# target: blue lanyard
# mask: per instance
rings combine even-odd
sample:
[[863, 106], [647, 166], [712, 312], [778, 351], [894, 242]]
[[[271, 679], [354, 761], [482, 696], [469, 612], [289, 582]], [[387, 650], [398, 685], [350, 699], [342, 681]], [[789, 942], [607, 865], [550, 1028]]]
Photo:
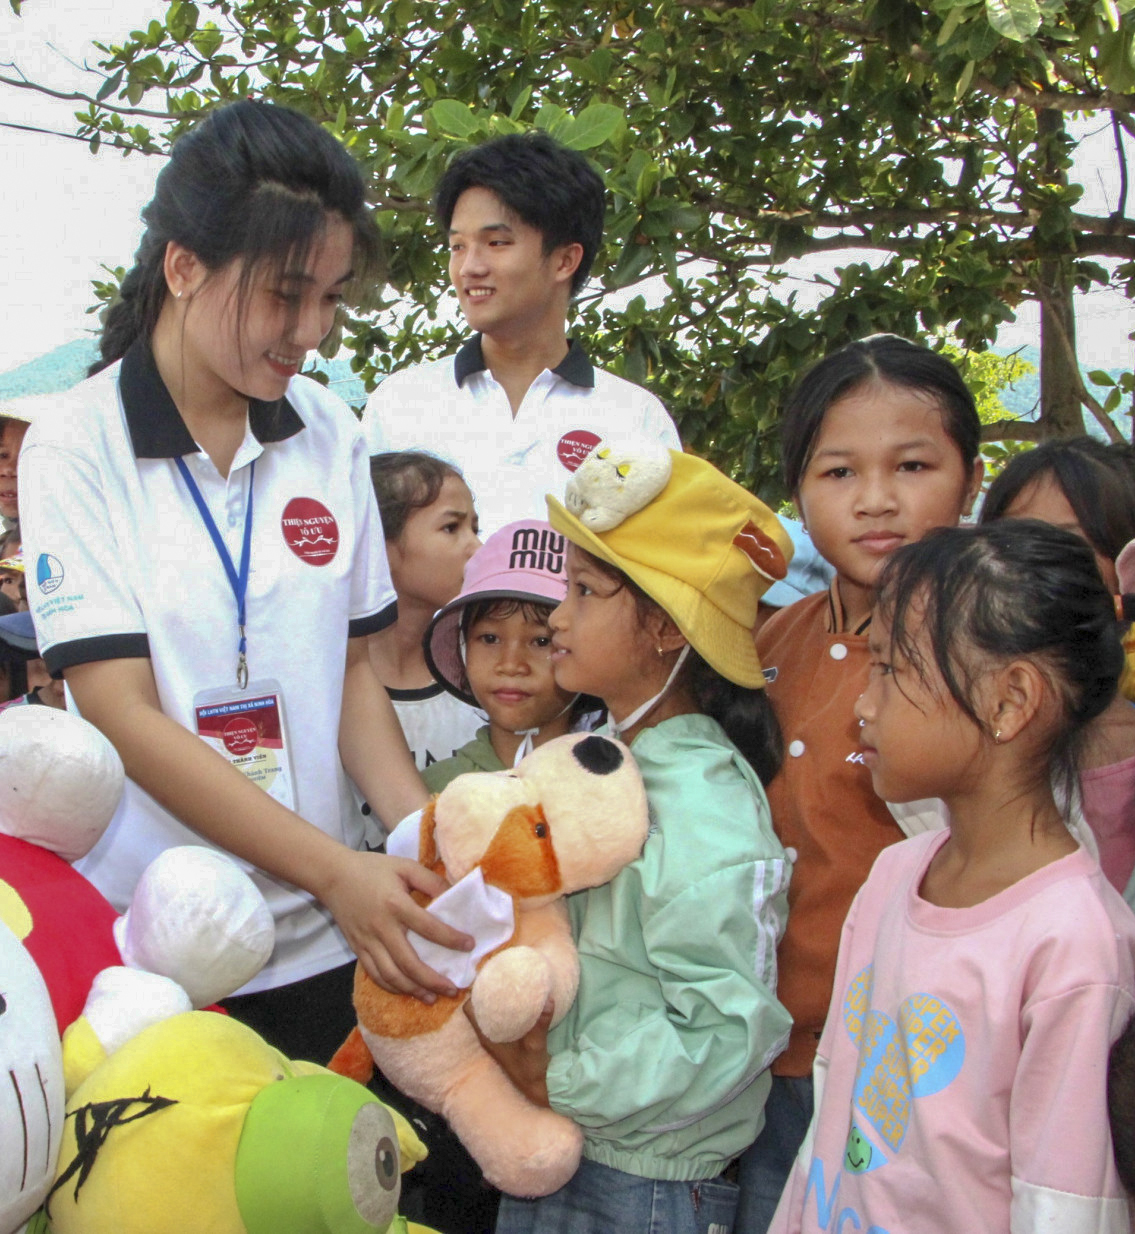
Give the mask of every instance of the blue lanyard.
[[237, 682], [239, 689], [244, 690], [249, 682], [246, 656], [247, 642], [245, 633], [246, 615], [246, 596], [250, 565], [250, 552], [253, 517], [253, 488], [255, 460], [250, 464], [248, 492], [239, 574], [234, 566], [231, 556], [199, 489], [182, 457], [175, 460], [204, 524], [210, 535], [224, 568], [237, 603], [239, 639], [238, 645]]

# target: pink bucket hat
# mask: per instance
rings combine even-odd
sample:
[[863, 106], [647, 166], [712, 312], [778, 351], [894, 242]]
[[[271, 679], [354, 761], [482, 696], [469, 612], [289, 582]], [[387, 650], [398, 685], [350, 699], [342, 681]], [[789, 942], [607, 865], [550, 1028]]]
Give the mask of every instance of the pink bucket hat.
[[467, 562], [461, 593], [435, 614], [423, 639], [424, 656], [433, 675], [446, 690], [471, 706], [480, 705], [470, 690], [466, 677], [461, 631], [462, 612], [469, 603], [487, 600], [511, 600], [557, 606], [565, 599], [567, 588], [565, 564], [566, 538], [542, 520], [522, 520], [508, 524], [493, 534]]

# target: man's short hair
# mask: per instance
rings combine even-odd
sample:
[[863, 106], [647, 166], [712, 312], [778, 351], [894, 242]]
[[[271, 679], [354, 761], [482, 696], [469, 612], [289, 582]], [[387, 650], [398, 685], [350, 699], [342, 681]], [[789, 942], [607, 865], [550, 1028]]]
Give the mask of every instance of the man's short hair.
[[437, 187], [434, 203], [440, 222], [448, 232], [457, 201], [466, 190], [479, 187], [493, 192], [512, 213], [542, 234], [545, 255], [564, 244], [579, 243], [584, 252], [572, 279], [571, 294], [576, 296], [586, 282], [603, 237], [606, 186], [582, 154], [565, 147], [541, 131], [495, 138], [459, 154], [450, 164]]

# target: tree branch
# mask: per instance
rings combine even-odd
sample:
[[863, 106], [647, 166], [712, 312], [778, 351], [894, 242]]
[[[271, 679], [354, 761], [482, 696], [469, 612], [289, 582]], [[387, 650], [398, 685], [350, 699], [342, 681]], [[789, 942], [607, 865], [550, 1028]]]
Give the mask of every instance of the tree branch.
[[[1090, 83], [1061, 60], [1055, 49], [1046, 46], [1045, 51], [1064, 79], [1078, 87], [1075, 93], [1056, 90], [1035, 89], [1015, 82], [1004, 87], [983, 76], [975, 76], [970, 84], [973, 88], [1011, 102], [1017, 102], [1032, 108], [1044, 108], [1068, 112], [1105, 110], [1129, 115], [1135, 112], [1135, 95], [1093, 89]], [[796, 10], [788, 18], [816, 30], [831, 29], [865, 43], [878, 43], [882, 41], [878, 33], [863, 24], [813, 10]], [[914, 43], [906, 52], [917, 62], [933, 67], [936, 56]]]
[[104, 101], [97, 100], [94, 96], [78, 92], [60, 92], [21, 77], [16, 79], [0, 75], [0, 84], [33, 91], [48, 97], [70, 102], [82, 102], [106, 111], [126, 116], [142, 117], [167, 121], [188, 117], [203, 115], [202, 111], [187, 111], [178, 113], [176, 117], [167, 112], [162, 112], [138, 108], [121, 107]]
[[[0, 128], [58, 137], [76, 141], [89, 146], [91, 139], [77, 134], [25, 125], [7, 121], [0, 121]], [[106, 144], [111, 144], [109, 137]]]
[[1125, 216], [1128, 190], [1128, 166], [1122, 130], [1117, 116], [1113, 114], [1111, 118], [1111, 122], [1120, 176], [1120, 188], [1118, 201], [1113, 215], [1121, 218]]
[[1036, 109], [1049, 109], [1064, 112], [1107, 111], [1126, 114], [1135, 113], [1135, 95], [1121, 94], [1106, 89], [1098, 92], [1072, 92], [1031, 89], [1016, 83], [1006, 87], [999, 86], [987, 78], [975, 76], [971, 84], [973, 88], [1007, 101], [1014, 102]]
[[1119, 430], [1101, 404], [1087, 389], [1082, 376], [1076, 352], [1059, 313], [1054, 308], [1047, 288], [1039, 283], [1034, 283], [1033, 288], [1037, 297], [1049, 311], [1048, 320], [1052, 327], [1073, 378], [1073, 382], [1080, 402], [1088, 409], [1112, 442], [1120, 442], [1124, 440]]
[[[691, 202], [722, 215], [756, 223], [789, 223], [805, 228], [832, 228], [889, 226], [900, 228], [931, 226], [942, 223], [975, 227], [999, 225], [1018, 230], [1031, 229], [1036, 223], [1035, 211], [1010, 212], [990, 210], [967, 210], [956, 207], [919, 208], [899, 207], [874, 209], [860, 208], [838, 211], [754, 209], [730, 202], [709, 194], [696, 192], [690, 195]], [[1135, 220], [1110, 216], [1105, 218], [1072, 212], [1070, 218], [1077, 230], [1092, 236], [1115, 237], [1135, 237]], [[1126, 255], [1128, 250], [1124, 248], [1117, 255]]]
[[980, 438], [984, 443], [1007, 440], [1031, 441], [1038, 442], [1043, 440], [1043, 429], [1039, 422], [1014, 419], [1004, 419], [982, 425]]

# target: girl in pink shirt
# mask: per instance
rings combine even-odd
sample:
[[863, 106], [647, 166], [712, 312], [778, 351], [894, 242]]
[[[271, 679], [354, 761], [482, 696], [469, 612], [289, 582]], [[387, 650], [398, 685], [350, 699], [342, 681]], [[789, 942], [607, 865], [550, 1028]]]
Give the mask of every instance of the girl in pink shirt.
[[[1091, 546], [1101, 575], [1112, 594], [1121, 592], [1116, 561], [1125, 545], [1135, 538], [1135, 449], [1122, 443], [1106, 444], [1088, 437], [1049, 441], [1014, 457], [991, 485], [982, 506], [982, 523], [1001, 518], [1033, 518], [1061, 527], [1082, 537]], [[1082, 810], [1096, 840], [1101, 868], [1113, 886], [1122, 893], [1135, 873], [1135, 706], [1135, 671], [1128, 665], [1121, 680], [1119, 693], [1086, 735], [1079, 779]]]
[[868, 1234], [970, 1234], [974, 1231], [1128, 1234], [1128, 1208], [1113, 1162], [1105, 1095], [1107, 1052], [1135, 1008], [1135, 918], [1067, 828], [1051, 788], [1076, 776], [1077, 739], [1114, 697], [1122, 655], [1114, 607], [1083, 538], [1039, 522], [1010, 520], [976, 528], [944, 529], [896, 552], [884, 571], [871, 630], [871, 677], [857, 705], [864, 756], [876, 791], [889, 802], [940, 796], [949, 808], [950, 827], [886, 848], [854, 902], [843, 929], [833, 1002], [815, 1061], [816, 1113], [771, 1228], [775, 1233], [858, 1230]]

